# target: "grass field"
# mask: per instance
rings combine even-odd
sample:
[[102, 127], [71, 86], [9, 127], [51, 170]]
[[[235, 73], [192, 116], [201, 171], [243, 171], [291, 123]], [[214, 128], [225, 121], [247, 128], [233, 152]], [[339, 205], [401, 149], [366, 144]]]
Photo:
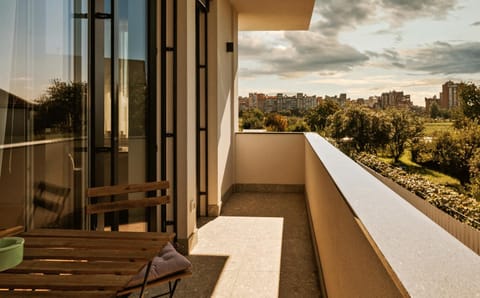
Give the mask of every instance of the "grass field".
[[[451, 187], [460, 192], [463, 192], [463, 188], [460, 183], [458, 179], [442, 173], [422, 166], [416, 163], [411, 160], [411, 153], [408, 149], [400, 158], [399, 162], [394, 165], [399, 166], [409, 173], [418, 174], [427, 179], [435, 183]], [[379, 157], [382, 161], [393, 164], [393, 158]]]
[[425, 127], [424, 132], [425, 136], [429, 136], [429, 137], [433, 136], [435, 132], [440, 132], [454, 129], [453, 124], [453, 122], [429, 122], [424, 124]]

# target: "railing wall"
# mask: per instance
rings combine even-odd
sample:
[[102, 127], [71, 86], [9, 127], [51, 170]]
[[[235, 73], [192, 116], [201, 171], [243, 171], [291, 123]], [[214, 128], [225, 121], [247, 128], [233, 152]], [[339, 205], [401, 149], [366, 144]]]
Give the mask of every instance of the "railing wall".
[[467, 224], [463, 223], [426, 201], [391, 180], [376, 173], [370, 169], [366, 169], [372, 174], [401, 196], [416, 208], [426, 215], [435, 222], [476, 253], [480, 255], [480, 231]]
[[309, 133], [306, 137], [306, 181], [305, 188], [309, 209], [327, 294], [332, 297], [388, 297], [395, 296], [432, 297], [471, 297], [480, 293], [480, 281], [475, 277], [480, 276], [480, 258], [472, 251], [384, 184], [317, 134]]

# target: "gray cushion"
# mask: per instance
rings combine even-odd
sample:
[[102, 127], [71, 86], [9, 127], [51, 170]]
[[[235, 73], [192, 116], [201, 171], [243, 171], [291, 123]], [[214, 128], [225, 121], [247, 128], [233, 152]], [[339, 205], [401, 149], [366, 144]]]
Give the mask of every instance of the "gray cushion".
[[[151, 269], [149, 274], [148, 281], [154, 281], [161, 278], [175, 273], [184, 271], [191, 268], [191, 264], [189, 260], [175, 250], [175, 248], [169, 242], [163, 249], [161, 253], [153, 259]], [[144, 279], [147, 265], [131, 279], [127, 287], [131, 287], [136, 286], [142, 284]]]

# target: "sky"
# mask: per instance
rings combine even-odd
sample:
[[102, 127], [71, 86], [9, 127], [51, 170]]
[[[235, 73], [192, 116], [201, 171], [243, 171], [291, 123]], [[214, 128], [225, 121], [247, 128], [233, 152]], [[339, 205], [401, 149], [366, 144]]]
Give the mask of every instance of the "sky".
[[442, 84], [448, 80], [480, 83], [480, 0], [317, 0], [309, 31], [239, 32], [239, 96], [247, 96], [251, 91], [270, 94], [303, 92], [309, 95], [330, 96], [346, 93], [351, 99], [366, 98], [393, 90], [409, 93], [414, 104], [423, 106], [425, 97], [439, 96]]

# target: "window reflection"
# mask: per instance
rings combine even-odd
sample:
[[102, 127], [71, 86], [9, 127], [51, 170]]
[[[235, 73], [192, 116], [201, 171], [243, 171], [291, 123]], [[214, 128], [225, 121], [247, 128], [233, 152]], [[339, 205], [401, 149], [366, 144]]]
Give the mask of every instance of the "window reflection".
[[[75, 14], [87, 11], [87, 0], [5, 0], [0, 2], [0, 95], [0, 204], [2, 212], [0, 219], [0, 226], [25, 225], [29, 228], [47, 226], [70, 227], [74, 226], [75, 210], [82, 208], [76, 200], [75, 189], [83, 189], [86, 157], [80, 148], [85, 147], [86, 133], [87, 43], [87, 19], [74, 18]], [[74, 168], [84, 170], [75, 172]]]

